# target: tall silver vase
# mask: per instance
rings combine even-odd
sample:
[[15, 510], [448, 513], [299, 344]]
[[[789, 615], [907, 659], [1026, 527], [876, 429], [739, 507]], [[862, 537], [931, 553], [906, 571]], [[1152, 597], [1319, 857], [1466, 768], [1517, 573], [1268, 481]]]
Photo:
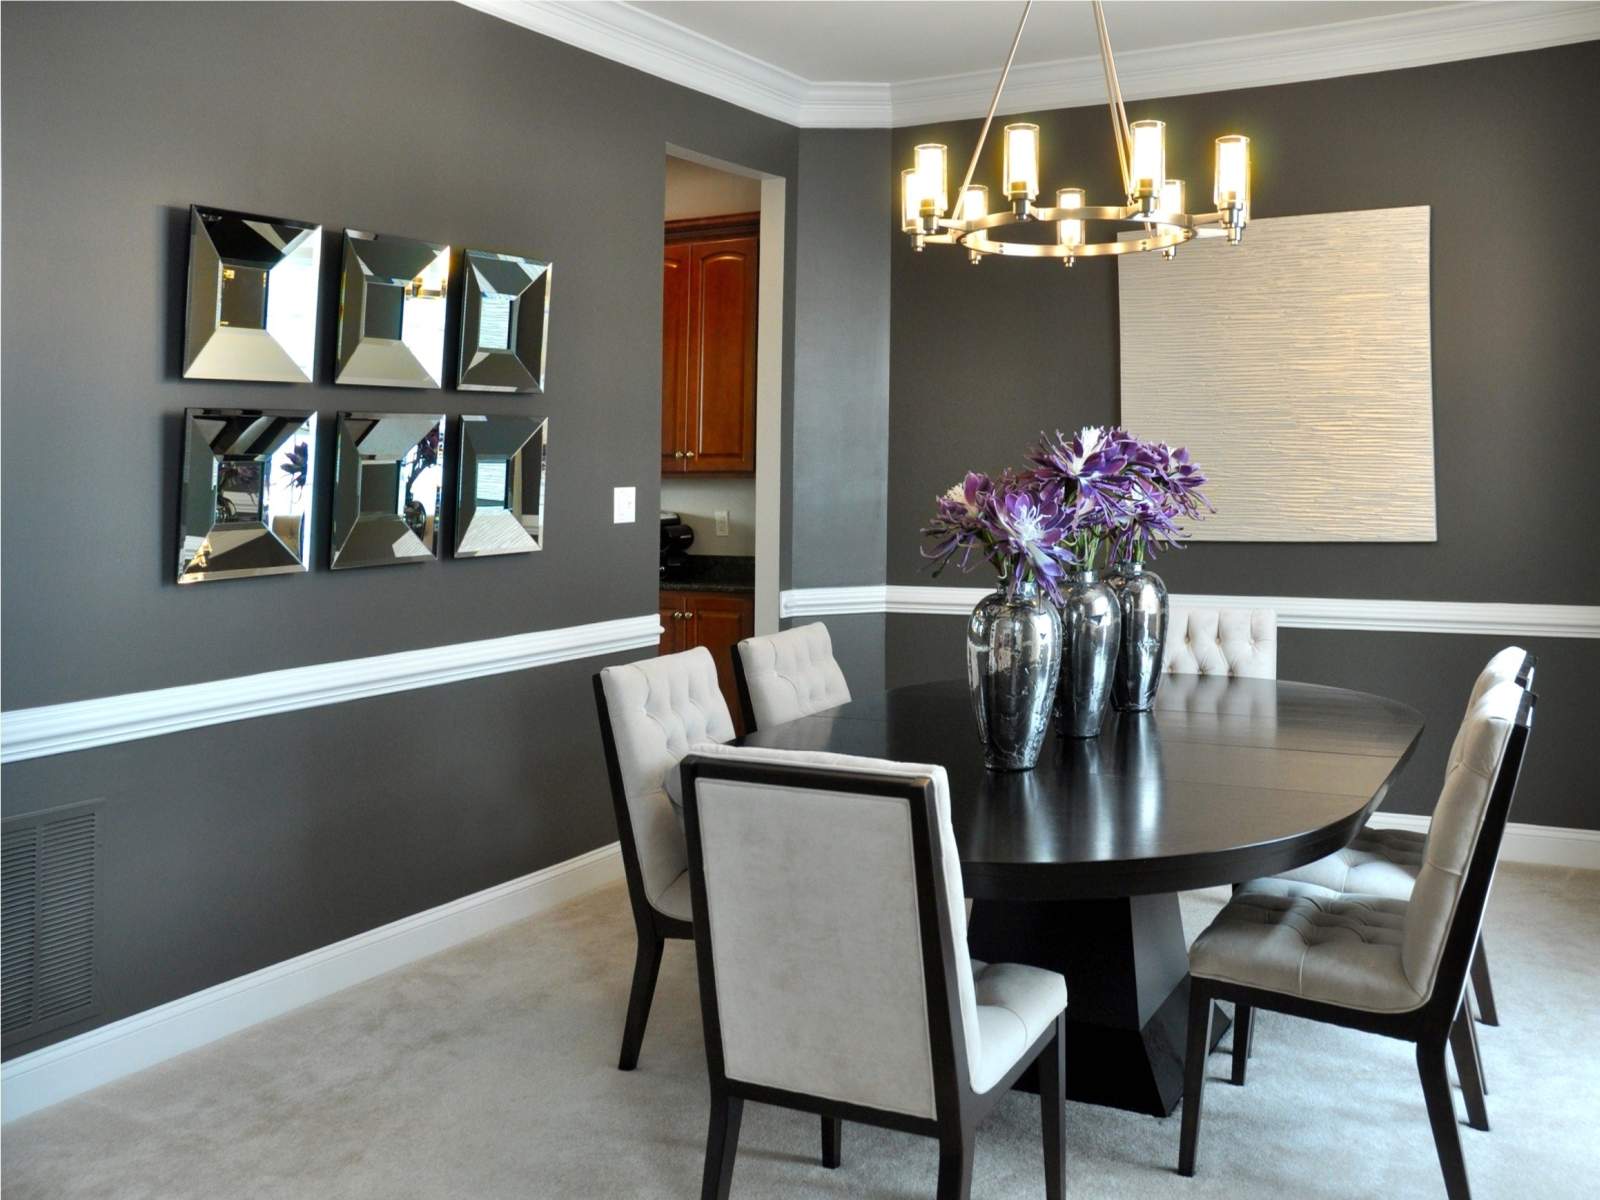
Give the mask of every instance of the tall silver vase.
[[1011, 596], [1001, 588], [976, 604], [968, 623], [966, 655], [969, 689], [988, 768], [1009, 771], [1033, 769], [1048, 727], [1052, 697], [1055, 693], [1062, 655], [1061, 618], [1054, 607], [1031, 582], [1019, 585]]
[[1069, 574], [1061, 610], [1064, 648], [1056, 705], [1062, 734], [1073, 737], [1098, 737], [1110, 700], [1119, 645], [1120, 611], [1116, 595], [1095, 571], [1080, 571]]
[[1113, 567], [1105, 580], [1117, 596], [1121, 617], [1120, 644], [1113, 684], [1113, 702], [1120, 711], [1147, 711], [1151, 709], [1160, 683], [1169, 613], [1168, 591], [1160, 577], [1137, 562], [1122, 562]]

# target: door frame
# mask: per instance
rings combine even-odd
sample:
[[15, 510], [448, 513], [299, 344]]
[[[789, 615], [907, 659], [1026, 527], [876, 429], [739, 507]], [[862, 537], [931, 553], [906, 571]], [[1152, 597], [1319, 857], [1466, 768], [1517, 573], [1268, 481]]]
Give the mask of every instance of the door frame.
[[759, 635], [775, 633], [779, 628], [782, 531], [784, 292], [787, 241], [786, 237], [787, 179], [670, 143], [666, 144], [666, 155], [760, 181], [761, 256], [759, 261], [756, 390], [755, 559], [755, 632]]

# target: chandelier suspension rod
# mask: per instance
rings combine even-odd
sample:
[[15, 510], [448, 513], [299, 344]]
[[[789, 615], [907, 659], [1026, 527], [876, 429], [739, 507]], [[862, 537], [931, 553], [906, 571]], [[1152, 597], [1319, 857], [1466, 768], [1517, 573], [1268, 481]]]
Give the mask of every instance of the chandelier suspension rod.
[[1132, 141], [1123, 104], [1101, 0], [1092, 0], [1099, 39], [1108, 102], [1125, 194], [1131, 192], [1131, 178], [1128, 158]]
[[967, 189], [970, 185], [1016, 54], [1032, 4], [1033, 0], [1026, 0], [1024, 10], [1000, 76], [961, 187], [957, 192], [953, 212], [958, 214], [964, 211], [964, 202]]

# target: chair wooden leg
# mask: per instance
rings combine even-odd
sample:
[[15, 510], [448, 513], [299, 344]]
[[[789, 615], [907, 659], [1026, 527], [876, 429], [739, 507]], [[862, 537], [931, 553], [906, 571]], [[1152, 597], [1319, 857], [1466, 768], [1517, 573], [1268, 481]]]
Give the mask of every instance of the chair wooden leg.
[[1195, 1174], [1197, 1146], [1213, 1009], [1211, 997], [1198, 980], [1191, 980], [1185, 1070], [1185, 1079], [1180, 1147], [1179, 1175], [1191, 1176]]
[[1065, 1014], [1056, 1019], [1054, 1036], [1038, 1057], [1038, 1073], [1042, 1129], [1046, 1200], [1064, 1200], [1066, 1187], [1065, 1182], [1064, 1122], [1065, 1118]]
[[1246, 1079], [1246, 1069], [1250, 1042], [1253, 1031], [1253, 1010], [1249, 1005], [1235, 1004], [1232, 1034], [1232, 1083], [1236, 1086], [1244, 1086]]
[[1490, 1090], [1488, 1086], [1479, 1040], [1476, 1031], [1476, 1021], [1473, 1017], [1471, 1011], [1464, 1003], [1463, 1012], [1469, 1017], [1465, 1025], [1470, 1043], [1474, 1062], [1481, 1091], [1483, 1095], [1487, 1096]]
[[635, 966], [618, 1068], [628, 1072], [636, 1067], [649, 1014], [664, 948], [664, 939], [650, 934], [640, 933]]
[[1470, 1191], [1445, 1060], [1445, 1045], [1443, 1039], [1435, 1043], [1418, 1043], [1417, 1062], [1428, 1113], [1446, 1188], [1447, 1200], [1470, 1200]]
[[1470, 976], [1479, 1007], [1480, 1019], [1486, 1025], [1495, 1026], [1499, 1024], [1485, 948], [1481, 933], [1480, 934], [1471, 964]]
[[727, 1200], [730, 1190], [742, 1117], [743, 1099], [737, 1096], [712, 1094], [702, 1189], [702, 1200]]
[[821, 1161], [824, 1168], [837, 1169], [842, 1163], [842, 1119], [835, 1117], [821, 1116]]
[[1488, 1132], [1489, 1126], [1485, 1098], [1478, 1066], [1476, 1047], [1473, 1040], [1473, 1021], [1468, 1008], [1464, 1002], [1451, 1027], [1449, 1038], [1456, 1065], [1468, 1116], [1468, 1124], [1475, 1129]]
[[940, 1153], [936, 1200], [970, 1200], [973, 1163], [973, 1136], [971, 1132], [950, 1134], [940, 1138]]

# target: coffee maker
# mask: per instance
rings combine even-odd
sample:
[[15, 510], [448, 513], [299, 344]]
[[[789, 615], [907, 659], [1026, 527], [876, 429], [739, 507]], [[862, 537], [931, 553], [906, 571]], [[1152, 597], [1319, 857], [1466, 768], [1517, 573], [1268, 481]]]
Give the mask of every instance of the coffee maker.
[[694, 540], [694, 530], [682, 520], [678, 512], [660, 511], [660, 577], [664, 579], [681, 572], [687, 566], [687, 553]]

